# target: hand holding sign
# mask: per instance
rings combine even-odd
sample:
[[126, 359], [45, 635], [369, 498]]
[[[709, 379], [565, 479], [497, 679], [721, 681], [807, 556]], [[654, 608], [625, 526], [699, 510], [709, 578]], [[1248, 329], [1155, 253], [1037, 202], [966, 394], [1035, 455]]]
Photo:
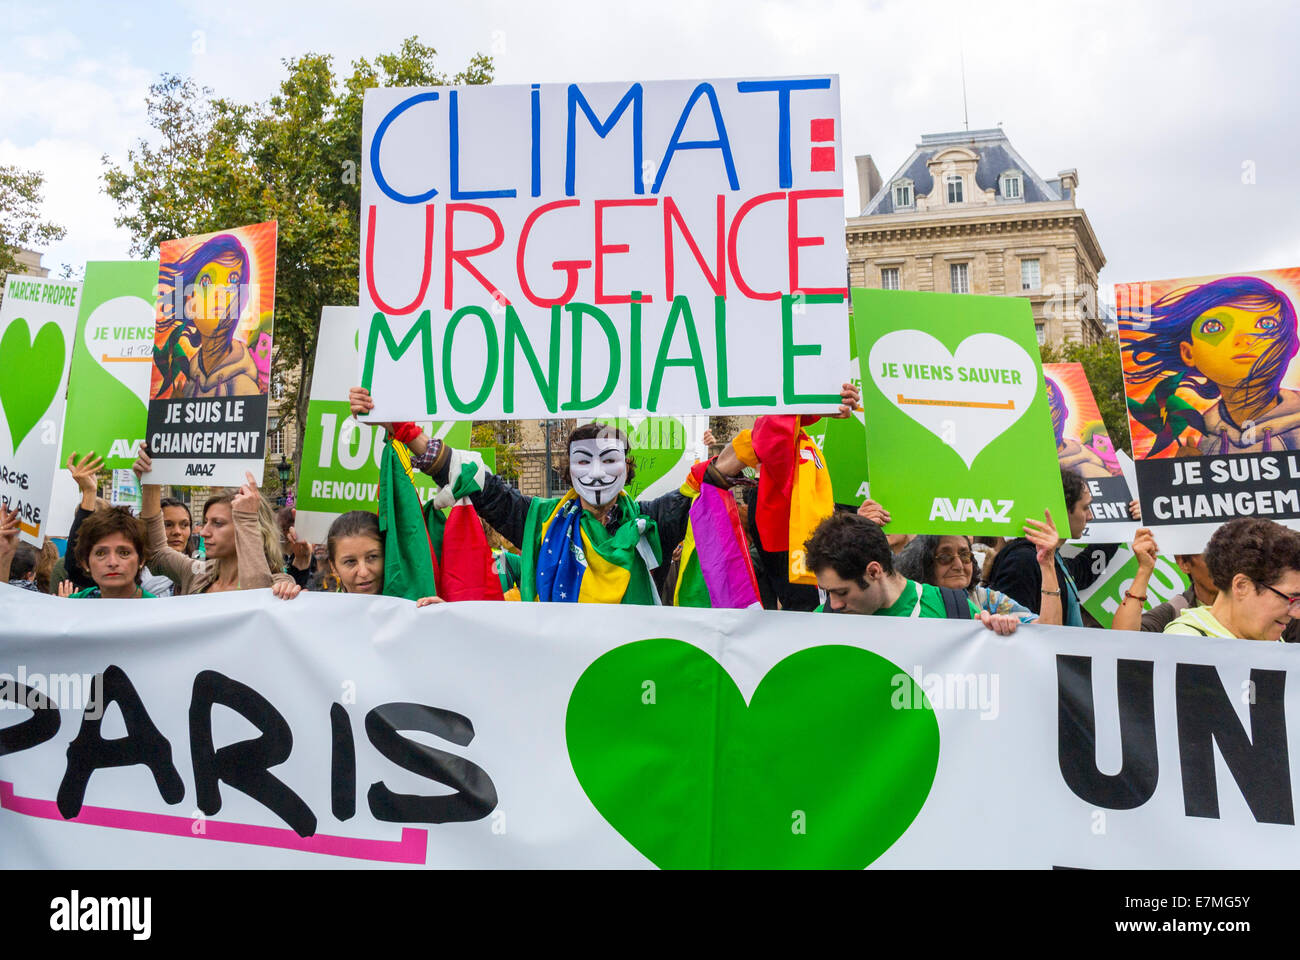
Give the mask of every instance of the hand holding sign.
[[257, 513], [261, 503], [261, 495], [256, 481], [251, 472], [245, 472], [246, 481], [232, 499], [231, 504], [232, 512], [237, 511], [249, 513]]
[[145, 445], [141, 444], [138, 451], [137, 456], [132, 468], [138, 479], [144, 484], [144, 476], [152, 472], [152, 460], [148, 453]]
[[1138, 560], [1139, 569], [1149, 572], [1154, 569], [1158, 552], [1158, 548], [1152, 532], [1149, 528], [1140, 528], [1136, 533], [1132, 545], [1133, 551]]
[[1053, 554], [1060, 542], [1059, 534], [1053, 522], [1049, 510], [1044, 510], [1045, 522], [1040, 522], [1029, 519], [1025, 520], [1025, 537], [1036, 546], [1037, 550], [1036, 556], [1037, 562], [1041, 565], [1050, 563]]
[[0, 557], [10, 557], [16, 549], [20, 530], [20, 519], [17, 511], [10, 511], [0, 504]]
[[852, 383], [844, 382], [841, 388], [841, 403], [836, 414], [832, 415], [837, 419], [846, 419], [854, 412], [861, 409], [861, 390]]
[[858, 515], [862, 516], [882, 527], [890, 522], [891, 517], [888, 511], [884, 509], [881, 505], [873, 500], [867, 499], [859, 507], [857, 511]]
[[82, 508], [88, 510], [94, 510], [95, 502], [98, 492], [97, 473], [103, 464], [102, 459], [96, 456], [95, 451], [90, 451], [78, 460], [75, 453], [70, 454], [65, 465], [82, 494]]

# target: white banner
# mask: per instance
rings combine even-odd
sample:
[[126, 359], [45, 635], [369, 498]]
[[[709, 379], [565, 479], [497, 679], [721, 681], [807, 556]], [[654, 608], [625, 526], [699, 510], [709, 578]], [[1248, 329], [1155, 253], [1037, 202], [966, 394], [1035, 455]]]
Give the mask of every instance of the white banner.
[[1286, 681], [1298, 651], [1283, 645], [1029, 626], [1007, 640], [968, 623], [770, 612], [608, 607], [583, 612], [564, 605], [450, 604], [422, 608], [398, 599], [312, 594], [282, 603], [263, 591], [165, 600], [76, 602], [0, 588], [0, 696], [40, 707], [31, 689], [53, 698], [60, 709], [0, 709], [0, 868], [841, 866], [845, 867], [1293, 867], [1299, 858], [1287, 716], [1300, 711], [1300, 685]]
[[459, 419], [834, 410], [849, 367], [838, 77], [367, 89], [364, 103], [360, 297], [362, 321], [358, 382], [372, 390], [376, 420], [447, 418]]
[[48, 530], [51, 498], [63, 426], [67, 389], [67, 379], [82, 284], [10, 273], [6, 279], [4, 300], [0, 308], [0, 425], [0, 502], [19, 513], [22, 540], [40, 547], [46, 535], [66, 535], [67, 530]]

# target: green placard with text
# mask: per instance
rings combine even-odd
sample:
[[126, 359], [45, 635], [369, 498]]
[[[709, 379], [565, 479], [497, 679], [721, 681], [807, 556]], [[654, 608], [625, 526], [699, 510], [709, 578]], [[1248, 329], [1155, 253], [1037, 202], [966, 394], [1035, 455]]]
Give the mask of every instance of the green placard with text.
[[153, 362], [155, 293], [158, 282], [158, 262], [107, 261], [87, 263], [74, 342], [60, 464], [72, 453], [97, 452], [107, 469], [129, 469], [135, 460], [136, 448], [145, 435], [150, 381]]
[[1019, 298], [854, 289], [854, 319], [862, 373], [867, 442], [871, 453], [871, 493], [892, 515], [889, 532], [1020, 536], [1025, 518], [1041, 518], [1047, 508], [1060, 530], [1068, 529], [1050, 413], [1029, 301]]

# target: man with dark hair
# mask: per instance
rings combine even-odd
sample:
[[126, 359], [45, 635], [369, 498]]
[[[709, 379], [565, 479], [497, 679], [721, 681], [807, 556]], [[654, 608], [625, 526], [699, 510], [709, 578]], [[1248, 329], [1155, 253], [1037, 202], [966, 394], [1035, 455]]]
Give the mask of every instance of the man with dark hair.
[[1164, 630], [1169, 634], [1280, 641], [1292, 620], [1300, 617], [1300, 533], [1269, 520], [1255, 517], [1240, 517], [1225, 523], [1215, 531], [1204, 551], [1204, 560], [1218, 593], [1212, 605], [1186, 610]]
[[[1049, 556], [1040, 557], [1038, 547], [1025, 536], [1008, 542], [997, 554], [988, 577], [988, 586], [1003, 593], [1036, 613], [1041, 613], [1043, 595], [1060, 596], [1063, 624], [1069, 626], [1097, 625], [1090, 617], [1086, 617], [1078, 596], [1078, 589], [1092, 584], [1119, 548], [1119, 544], [1091, 545], [1073, 557], [1062, 558], [1059, 547], [1066, 542], [1066, 538], [1059, 538], [1057, 549]], [[1083, 478], [1073, 470], [1061, 469], [1061, 479], [1067, 509], [1070, 538], [1079, 538], [1092, 518], [1090, 509], [1092, 494]], [[1047, 528], [1045, 523], [1026, 519], [1025, 523], [1041, 531]], [[1050, 514], [1045, 514], [1046, 523], [1051, 524]]]
[[977, 619], [989, 629], [1002, 635], [1013, 633], [1019, 625], [1019, 619], [1010, 615], [996, 615], [977, 609], [964, 592], [911, 581], [894, 570], [893, 554], [886, 536], [877, 524], [857, 514], [837, 511], [821, 522], [805, 545], [807, 567], [817, 576], [818, 586], [827, 593], [826, 605], [831, 612], [882, 616], [936, 618]]

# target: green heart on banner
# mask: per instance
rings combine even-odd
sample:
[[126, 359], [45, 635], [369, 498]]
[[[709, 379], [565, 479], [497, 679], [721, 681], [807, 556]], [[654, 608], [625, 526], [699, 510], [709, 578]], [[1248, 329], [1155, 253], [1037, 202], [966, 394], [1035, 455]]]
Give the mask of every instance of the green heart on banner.
[[779, 662], [764, 676], [748, 705], [729, 675], [706, 651], [675, 639], [647, 639], [620, 646], [598, 658], [583, 673], [570, 696], [566, 720], [567, 747], [575, 774], [595, 808], [627, 840], [660, 868], [863, 868], [878, 858], [905, 832], [923, 806], [937, 771], [940, 730], [928, 700], [907, 674], [882, 656], [857, 647], [830, 645], [802, 649]]
[[3, 409], [15, 452], [52, 402], [62, 378], [65, 355], [64, 335], [56, 323], [47, 322], [32, 341], [26, 318], [18, 317], [10, 324], [0, 339], [0, 405]]
[[[679, 419], [671, 417], [648, 417], [632, 429], [627, 418], [596, 418], [599, 422], [608, 423], [622, 430], [628, 437], [635, 466], [635, 477], [626, 486], [627, 493], [635, 499], [657, 481], [677, 470], [686, 452], [687, 437], [684, 423]], [[686, 480], [686, 471], [682, 468], [679, 483]]]

